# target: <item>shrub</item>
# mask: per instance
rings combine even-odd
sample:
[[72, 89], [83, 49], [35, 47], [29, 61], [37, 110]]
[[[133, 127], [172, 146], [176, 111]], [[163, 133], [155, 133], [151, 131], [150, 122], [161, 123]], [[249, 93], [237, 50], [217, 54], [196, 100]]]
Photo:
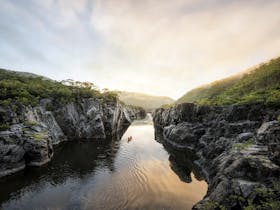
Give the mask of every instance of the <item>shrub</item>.
[[0, 131], [4, 131], [9, 129], [9, 124], [7, 123], [3, 123], [1, 124], [0, 125]]
[[209, 201], [205, 202], [202, 208], [202, 210], [226, 210], [226, 208], [218, 203], [218, 202], [211, 200], [207, 200]]
[[236, 143], [232, 145], [232, 148], [235, 150], [241, 151], [245, 150], [249, 147], [253, 145], [255, 142], [253, 138], [250, 138], [247, 142], [243, 143]]
[[29, 127], [34, 126], [39, 124], [35, 121], [26, 121], [23, 123], [27, 126], [31, 126]]
[[280, 182], [278, 181], [276, 181], [272, 183], [272, 188], [259, 187], [254, 190], [257, 195], [258, 200], [248, 200], [248, 204], [244, 206], [244, 209], [247, 210], [257, 209], [262, 210], [279, 210], [280, 208], [280, 199], [279, 201], [280, 193]]
[[45, 140], [44, 139], [45, 136], [43, 134], [39, 133], [34, 133], [32, 134], [31, 135], [31, 136], [34, 140], [39, 141]]
[[119, 96], [117, 92], [113, 91], [110, 91], [106, 89], [104, 89], [103, 92], [103, 98], [104, 102], [115, 102], [119, 100]]
[[175, 107], [174, 106], [174, 104], [165, 104], [163, 105], [159, 108], [168, 109]]
[[117, 93], [107, 90], [102, 93], [98, 90], [94, 84], [89, 82], [82, 82], [70, 80], [59, 82], [54, 81], [50, 80], [40, 77], [33, 77], [21, 75], [16, 72], [1, 70], [0, 68], [0, 98], [1, 104], [7, 106], [11, 105], [11, 101], [13, 101], [19, 105], [19, 104], [35, 106], [38, 105], [39, 101], [45, 98], [49, 98], [53, 99], [53, 103], [60, 104], [64, 104], [69, 103], [81, 98], [91, 98], [91, 97], [103, 99], [105, 101], [114, 101], [118, 100]]
[[4, 99], [6, 100], [1, 100], [0, 103], [0, 105], [7, 107], [11, 105], [11, 99]]

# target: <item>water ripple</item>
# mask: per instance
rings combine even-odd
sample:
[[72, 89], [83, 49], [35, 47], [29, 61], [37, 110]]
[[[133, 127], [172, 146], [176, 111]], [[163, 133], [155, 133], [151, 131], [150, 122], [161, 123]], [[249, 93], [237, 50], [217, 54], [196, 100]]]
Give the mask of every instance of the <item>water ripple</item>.
[[[206, 194], [207, 186], [205, 182], [196, 180], [194, 176], [183, 170], [179, 172], [178, 166], [174, 166], [175, 162], [169, 161], [169, 155], [159, 143], [154, 140], [154, 131], [150, 118], [146, 122], [137, 122], [128, 129], [121, 141], [113, 141], [108, 143], [100, 142], [86, 142], [82, 143], [70, 142], [64, 145], [62, 149], [58, 148], [59, 152], [57, 152], [53, 160], [46, 167], [38, 168], [29, 168], [24, 172], [8, 178], [0, 182], [1, 186], [0, 191], [0, 208], [7, 209], [78, 209], [94, 209], [99, 210], [106, 209], [117, 209], [121, 210], [126, 209], [189, 209]], [[191, 177], [192, 183], [184, 183], [180, 178], [182, 174]], [[126, 142], [129, 136], [133, 137], [132, 141]]]

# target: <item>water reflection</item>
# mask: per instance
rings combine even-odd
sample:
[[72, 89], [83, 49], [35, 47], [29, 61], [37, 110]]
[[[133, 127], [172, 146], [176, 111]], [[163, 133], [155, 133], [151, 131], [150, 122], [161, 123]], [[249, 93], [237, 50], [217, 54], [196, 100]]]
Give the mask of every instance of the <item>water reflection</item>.
[[[53, 161], [41, 168], [29, 168], [23, 172], [0, 180], [0, 201], [2, 209], [108, 209], [189, 209], [206, 194], [207, 187], [199, 171], [193, 163], [193, 159], [188, 155], [171, 150], [155, 141], [154, 140], [154, 130], [150, 118], [144, 122], [137, 122], [129, 128], [120, 141], [111, 140], [95, 142], [68, 142], [56, 148], [56, 152]], [[128, 144], [127, 140], [131, 135], [132, 139]]]
[[[55, 148], [55, 155], [52, 161], [46, 165], [39, 168], [33, 167], [27, 168], [23, 171], [11, 176], [0, 179], [0, 202], [3, 206], [1, 207], [6, 207], [10, 209], [15, 209], [20, 206], [20, 210], [25, 208], [25, 203], [30, 201], [27, 199], [36, 200], [41, 200], [34, 194], [41, 193], [49, 197], [47, 191], [51, 190], [52, 186], [63, 186], [63, 188], [71, 190], [71, 186], [73, 181], [85, 179], [89, 176], [94, 176], [95, 173], [106, 168], [107, 170], [112, 172], [115, 170], [114, 165], [114, 160], [120, 146], [120, 142], [115, 140], [108, 139], [105, 141], [88, 141], [74, 142], [76, 141], [62, 143], [62, 144]], [[44, 201], [39, 201], [46, 204], [45, 208], [49, 203]], [[27, 210], [32, 205], [26, 205]], [[58, 197], [63, 196], [58, 192]], [[42, 195], [42, 200], [47, 200]], [[34, 207], [39, 208], [34, 202]]]
[[185, 152], [173, 150], [167, 146], [164, 145], [165, 150], [168, 151], [169, 155], [169, 160], [171, 169], [176, 173], [181, 180], [187, 183], [191, 183], [192, 181], [192, 174], [193, 174], [196, 180], [201, 181], [205, 179], [201, 170], [194, 162], [196, 158], [195, 156], [191, 151]]

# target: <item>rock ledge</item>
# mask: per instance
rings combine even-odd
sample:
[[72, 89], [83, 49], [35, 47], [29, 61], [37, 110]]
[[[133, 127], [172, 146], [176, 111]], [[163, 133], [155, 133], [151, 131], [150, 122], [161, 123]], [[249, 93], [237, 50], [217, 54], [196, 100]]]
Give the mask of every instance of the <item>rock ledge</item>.
[[[153, 114], [153, 118], [157, 140], [162, 142], [173, 149], [182, 150], [186, 152], [190, 150], [194, 152], [198, 158], [196, 162], [203, 169], [208, 185], [208, 191], [204, 199], [194, 206], [193, 209], [242, 209], [246, 206], [258, 206], [267, 205], [266, 209], [272, 209], [272, 205], [279, 206], [280, 166], [280, 123], [276, 120], [280, 113], [279, 107], [267, 107], [261, 104], [241, 105], [236, 105], [221, 107], [200, 106], [189, 103], [184, 103], [169, 109], [157, 109]], [[271, 196], [266, 196], [264, 192]]]

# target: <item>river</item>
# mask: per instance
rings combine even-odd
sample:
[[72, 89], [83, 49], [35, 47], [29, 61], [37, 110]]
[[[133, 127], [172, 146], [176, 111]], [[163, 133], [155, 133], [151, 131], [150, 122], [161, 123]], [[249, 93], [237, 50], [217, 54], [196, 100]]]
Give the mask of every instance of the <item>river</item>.
[[[135, 121], [128, 129], [120, 141], [76, 141], [64, 143], [56, 148], [55, 156], [51, 162], [40, 168], [28, 168], [23, 171], [0, 180], [0, 205], [1, 209], [18, 209], [22, 210], [41, 209], [146, 209], [189, 209], [205, 195], [207, 190], [207, 185], [197, 168], [193, 165], [193, 161], [183, 156], [184, 161], [180, 161], [180, 155], [166, 150], [163, 145], [154, 140], [154, 130], [150, 114], [146, 119], [141, 121]], [[180, 164], [182, 162], [190, 163], [188, 165]], [[129, 137], [132, 137], [131, 141], [127, 141]]]

